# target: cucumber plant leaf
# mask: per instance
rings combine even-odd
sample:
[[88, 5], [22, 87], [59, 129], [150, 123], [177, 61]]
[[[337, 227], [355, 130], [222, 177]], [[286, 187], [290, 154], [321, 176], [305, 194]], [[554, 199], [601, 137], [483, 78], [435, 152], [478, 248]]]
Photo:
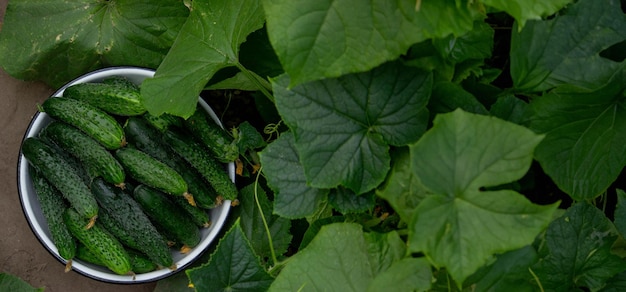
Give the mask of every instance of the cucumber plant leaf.
[[398, 232], [393, 231], [385, 233], [374, 232], [364, 233], [365, 239], [368, 246], [368, 255], [372, 270], [372, 275], [377, 276], [390, 268], [395, 263], [403, 259], [407, 254], [406, 243], [403, 241]]
[[385, 182], [376, 191], [376, 195], [386, 200], [399, 215], [404, 222], [410, 222], [415, 210], [423, 198], [427, 195], [428, 191], [423, 187], [417, 178], [413, 173], [411, 169], [410, 156], [410, 152], [408, 147], [402, 147], [394, 149], [391, 153], [392, 165]]
[[368, 246], [364, 238], [361, 226], [353, 223], [333, 223], [322, 227], [314, 239], [303, 249], [296, 254], [292, 256], [270, 287], [269, 291], [366, 291], [367, 287], [373, 276], [367, 252]]
[[417, 10], [415, 0], [384, 1], [336, 0], [309, 1], [305, 0], [264, 0], [263, 4], [267, 19], [267, 27], [270, 40], [283, 67], [290, 77], [289, 87], [309, 81], [338, 77], [346, 74], [367, 71], [396, 58], [405, 53], [412, 44], [435, 37], [445, 37], [451, 34], [458, 36], [470, 31], [474, 20], [484, 18], [479, 4], [475, 2], [457, 5], [455, 0], [423, 1]]
[[622, 93], [624, 89], [623, 78], [619, 76], [606, 86], [594, 91], [584, 90], [570, 86], [563, 86], [533, 100], [530, 104], [534, 112], [530, 125], [531, 129], [539, 133], [545, 133], [546, 137], [536, 149], [535, 155], [545, 173], [549, 175], [559, 188], [578, 201], [591, 199], [603, 193], [618, 176], [626, 164], [626, 97]]
[[489, 266], [481, 268], [479, 271], [466, 280], [465, 286], [471, 285], [476, 291], [507, 291], [530, 292], [538, 290], [533, 280], [531, 282], [532, 275], [529, 271], [529, 267], [536, 263], [539, 257], [534, 247], [527, 246], [520, 249], [507, 252], [496, 256], [495, 262]]
[[614, 224], [616, 228], [622, 237], [626, 237], [626, 192], [620, 189], [616, 189], [617, 197], [617, 204], [614, 215]]
[[552, 0], [548, 1], [540, 0], [481, 0], [484, 4], [506, 12], [516, 20], [519, 29], [523, 28], [527, 20], [538, 20], [551, 15], [557, 12], [571, 2], [574, 0]]
[[199, 267], [189, 269], [185, 271], [191, 283], [197, 291], [231, 291], [235, 290], [258, 291], [265, 291], [274, 280], [265, 270], [260, 264], [258, 256], [254, 252], [240, 225], [240, 221], [238, 220], [225, 235], [221, 238], [215, 251], [211, 256], [209, 262]]
[[18, 277], [14, 275], [2, 272], [4, 273], [0, 273], [0, 290], [3, 291], [26, 292], [42, 292], [46, 289], [42, 288], [34, 288], [28, 283]]
[[[186, 118], [192, 114], [195, 108], [198, 96], [213, 75], [221, 69], [228, 67], [241, 65], [238, 59], [239, 47], [246, 39], [249, 34], [263, 27], [264, 21], [263, 9], [258, 1], [233, 0], [235, 1], [192, 1], [191, 13], [181, 29], [169, 52], [157, 69], [154, 78], [144, 80], [141, 89], [144, 103], [147, 110], [154, 114], [168, 113]], [[190, 51], [197, 57], [189, 58]]]
[[398, 62], [384, 64], [369, 72], [346, 75], [338, 78], [310, 82], [289, 89], [290, 79], [289, 75], [283, 75], [272, 81], [278, 111], [292, 131], [295, 138], [295, 143], [309, 186], [328, 189], [342, 185], [359, 194], [372, 190], [384, 180], [390, 164], [389, 145], [401, 146], [416, 141], [425, 130], [428, 122], [428, 112], [426, 105], [429, 99], [432, 83], [432, 74], [413, 68], [404, 66]]
[[274, 205], [274, 213], [283, 217], [292, 219], [301, 218], [312, 215], [317, 211], [319, 205], [326, 200], [329, 190], [313, 188], [307, 185], [305, 174], [295, 147], [295, 140], [292, 132], [284, 132], [281, 136], [271, 143], [259, 154], [264, 173], [267, 178], [268, 186], [275, 192]]
[[[292, 237], [289, 231], [291, 224], [291, 220], [273, 214], [273, 209], [271, 204], [262, 188], [251, 184], [241, 189], [239, 195], [241, 213], [240, 218], [241, 229], [255, 251], [255, 254], [259, 256], [263, 260], [271, 258], [271, 251], [268, 237], [263, 220], [264, 217], [269, 229], [274, 250], [277, 255], [285, 253], [291, 241]], [[258, 197], [258, 206], [256, 201]]]
[[624, 69], [626, 62], [617, 62], [601, 57], [601, 52], [611, 46], [626, 40], [626, 16], [622, 11], [619, 0], [580, 0], [570, 6], [561, 14], [552, 19], [541, 21], [531, 21], [527, 23], [523, 30], [518, 33], [515, 29], [512, 33], [510, 58], [511, 64], [511, 74], [515, 89], [522, 91], [542, 91], [550, 89], [560, 84], [574, 84], [585, 88], [594, 89], [606, 83], [616, 72]]
[[458, 63], [471, 59], [484, 59], [489, 58], [492, 54], [494, 39], [494, 29], [488, 24], [482, 20], [476, 20], [473, 25], [473, 29], [466, 33], [459, 36], [451, 35], [441, 38], [436, 38], [432, 40], [433, 46], [447, 62]]
[[466, 278], [486, 263], [494, 254], [520, 248], [531, 243], [534, 239], [549, 223], [558, 204], [544, 206], [534, 205], [519, 193], [511, 190], [482, 191], [483, 188], [497, 186], [520, 179], [529, 170], [533, 157], [533, 149], [544, 138], [523, 127], [491, 117], [468, 113], [459, 109], [447, 114], [440, 114], [435, 118], [433, 127], [416, 143], [411, 146], [411, 163], [414, 174], [432, 194], [426, 196], [418, 206], [409, 225], [409, 251], [424, 253], [435, 267], [445, 267], [459, 287]]
[[592, 205], [585, 202], [580, 202], [571, 207], [559, 218], [551, 223], [546, 232], [545, 239], [545, 244], [548, 254], [532, 268], [546, 290], [555, 291], [571, 291], [576, 288], [586, 287], [593, 291], [597, 291], [604, 286], [605, 282], [615, 275], [626, 270], [626, 260], [612, 253], [611, 248], [617, 237], [611, 223], [601, 210]]
[[110, 1], [83, 0], [79, 1], [11, 1], [8, 5], [6, 14], [0, 35], [0, 66], [13, 77], [25, 80], [40, 80], [55, 88], [59, 87], [82, 74], [106, 66], [126, 65], [156, 68], [166, 55], [189, 13], [188, 8], [180, 1], [150, 1], [114, 0]]
[[422, 258], [415, 258], [407, 257], [393, 263], [391, 267], [375, 277], [368, 288], [368, 292], [385, 291], [429, 291], [432, 284], [432, 273], [430, 265], [426, 259]]
[[329, 202], [334, 209], [339, 212], [343, 214], [354, 213], [358, 213], [363, 212], [369, 210], [375, 206], [375, 196], [374, 192], [368, 192], [364, 194], [357, 195], [350, 190], [342, 187], [337, 187], [339, 188], [332, 189], [329, 194]]

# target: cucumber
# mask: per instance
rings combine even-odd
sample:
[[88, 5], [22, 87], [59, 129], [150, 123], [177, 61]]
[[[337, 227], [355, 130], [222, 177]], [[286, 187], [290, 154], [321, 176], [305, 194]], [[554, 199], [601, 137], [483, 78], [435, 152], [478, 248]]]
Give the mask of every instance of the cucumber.
[[110, 115], [96, 107], [82, 101], [61, 97], [48, 98], [41, 106], [41, 110], [53, 118], [67, 123], [76, 127], [90, 136], [100, 143], [108, 150], [114, 150], [122, 147], [126, 144], [123, 130], [120, 124]]
[[157, 116], [146, 112], [142, 117], [152, 126], [156, 129], [162, 132], [171, 128], [183, 128], [183, 119], [179, 117], [164, 113]]
[[122, 116], [131, 116], [143, 114], [147, 111], [141, 102], [141, 95], [139, 90], [128, 88], [130, 86], [119, 83], [113, 82], [111, 83], [81, 83], [70, 86], [63, 92], [63, 97], [84, 101], [110, 114]]
[[162, 236], [152, 224], [148, 216], [143, 212], [142, 208], [129, 194], [122, 190], [106, 183], [103, 179], [97, 178], [91, 183], [91, 188], [103, 211], [102, 224], [124, 244], [131, 248], [143, 251], [153, 262], [161, 266], [173, 269], [173, 260], [165, 238]]
[[145, 119], [137, 117], [130, 117], [124, 125], [124, 129], [128, 142], [138, 149], [169, 166], [180, 174], [188, 185], [188, 190], [193, 196], [197, 206], [203, 208], [208, 209], [215, 206], [215, 192], [208, 184], [198, 172], [176, 153], [163, 141], [161, 132], [149, 124]]
[[63, 219], [69, 230], [76, 239], [96, 255], [96, 257], [102, 261], [106, 267], [117, 274], [124, 275], [131, 273], [132, 269], [129, 256], [125, 249], [120, 242], [107, 231], [97, 222], [89, 229], [83, 228], [85, 221], [73, 208], [67, 208], [63, 214]]
[[184, 121], [184, 126], [215, 155], [218, 160], [225, 163], [235, 161], [239, 155], [239, 150], [233, 137], [229, 135], [226, 131], [212, 120], [206, 111], [197, 106], [196, 110], [188, 119]]
[[72, 261], [76, 254], [76, 242], [63, 221], [62, 214], [69, 207], [60, 193], [35, 169], [31, 166], [29, 170], [36, 196], [39, 202], [54, 244], [60, 256], [67, 261], [65, 271], [67, 272], [71, 269]]
[[172, 195], [179, 195], [184, 197], [188, 200], [190, 204], [195, 205], [194, 197], [189, 193], [187, 184], [180, 174], [162, 162], [139, 150], [131, 147], [127, 147], [116, 150], [115, 156], [132, 178], [141, 183], [155, 188]]
[[142, 207], [148, 216], [169, 233], [173, 235], [176, 241], [185, 244], [181, 251], [186, 252], [188, 248], [193, 248], [200, 242], [201, 238], [199, 229], [189, 218], [185, 211], [175, 204], [171, 202], [167, 195], [158, 190], [145, 185], [138, 185], [133, 192], [133, 197]]
[[217, 193], [219, 198], [220, 197], [226, 200], [236, 200], [238, 193], [236, 186], [230, 179], [222, 164], [214, 158], [197, 142], [190, 137], [171, 130], [164, 133], [164, 139], [169, 146], [177, 153], [190, 163], [209, 183]]
[[84, 164], [86, 168], [94, 172], [96, 176], [101, 176], [105, 180], [119, 187], [124, 188], [125, 174], [122, 166], [107, 149], [95, 140], [76, 128], [63, 122], [57, 121], [52, 121], [40, 134], [40, 136], [49, 139], [71, 154], [76, 157]]
[[197, 206], [193, 206], [189, 204], [183, 197], [172, 197], [171, 200], [187, 213], [189, 217], [198, 227], [207, 228], [211, 226], [210, 218], [206, 210], [202, 209]]
[[99, 207], [97, 202], [90, 190], [73, 168], [69, 162], [63, 159], [63, 154], [39, 138], [31, 137], [25, 139], [22, 145], [22, 153], [32, 167], [36, 169], [57, 189], [70, 204], [82, 217], [90, 219], [89, 225], [83, 227], [91, 228], [97, 217]]
[[102, 83], [118, 87], [123, 88], [130, 90], [138, 91], [140, 90], [139, 86], [127, 78], [123, 76], [112, 76], [110, 77], [106, 77], [106, 78], [102, 80]]
[[[137, 274], [145, 273], [153, 271], [157, 269], [157, 265], [149, 260], [146, 256], [134, 250], [126, 249], [130, 259], [132, 273], [133, 272]], [[106, 266], [104, 262], [97, 257], [95, 253], [90, 250], [83, 244], [78, 244], [76, 251], [76, 258], [89, 263], [102, 266]]]
[[108, 210], [101, 208], [99, 212], [98, 221], [102, 227], [108, 231], [126, 247], [137, 249], [141, 249], [141, 246], [130, 233], [130, 231], [123, 228], [121, 224], [118, 222], [110, 215]]

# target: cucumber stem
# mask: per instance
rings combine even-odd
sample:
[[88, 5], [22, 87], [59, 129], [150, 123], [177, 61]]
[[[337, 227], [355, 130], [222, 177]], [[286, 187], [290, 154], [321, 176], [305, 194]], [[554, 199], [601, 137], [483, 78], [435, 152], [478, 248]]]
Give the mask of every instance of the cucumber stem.
[[189, 203], [191, 205], [195, 207], [196, 205], [195, 199], [194, 199], [193, 195], [189, 194], [191, 193], [185, 192], [183, 195], [183, 196]]

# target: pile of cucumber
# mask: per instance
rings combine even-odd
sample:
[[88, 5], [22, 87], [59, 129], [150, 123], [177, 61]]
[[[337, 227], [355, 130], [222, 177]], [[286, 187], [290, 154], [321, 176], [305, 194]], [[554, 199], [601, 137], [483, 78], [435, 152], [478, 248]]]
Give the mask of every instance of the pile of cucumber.
[[37, 134], [22, 141], [22, 152], [29, 164], [29, 170], [37, 197], [59, 255], [67, 261], [66, 271], [71, 270], [72, 260], [76, 259], [103, 266], [120, 275], [133, 275], [165, 268], [176, 269], [172, 255], [174, 248], [185, 254], [201, 242], [200, 230], [211, 225], [208, 211], [227, 200], [236, 201], [238, 192], [224, 166], [238, 157], [238, 148], [230, 135], [210, 118], [200, 105], [189, 119], [185, 119], [165, 114], [157, 116], [149, 114], [143, 106], [139, 87], [124, 77], [110, 77], [98, 83], [83, 83], [67, 87], [62, 96], [47, 99], [38, 109], [54, 119]]

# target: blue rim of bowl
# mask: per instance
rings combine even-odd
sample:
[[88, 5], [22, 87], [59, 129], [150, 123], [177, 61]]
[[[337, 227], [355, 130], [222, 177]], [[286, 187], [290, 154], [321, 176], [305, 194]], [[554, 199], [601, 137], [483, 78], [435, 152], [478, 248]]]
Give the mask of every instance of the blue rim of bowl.
[[[195, 258], [184, 265], [178, 267], [173, 271], [154, 278], [143, 280], [121, 281], [103, 278], [79, 269], [71, 269], [74, 271], [89, 278], [106, 283], [131, 285], [151, 283], [173, 276], [184, 270], [191, 265], [205, 253], [210, 245], [217, 237], [216, 235], [207, 247], [197, 254]], [[37, 231], [27, 214], [27, 209], [24, 202], [24, 195], [22, 192], [22, 181], [20, 171], [23, 163], [28, 163], [22, 153], [22, 146], [20, 143], [17, 165], [17, 185], [20, 202], [24, 216], [32, 232], [44, 248], [55, 258], [63, 264], [67, 261], [61, 257], [51, 249]], [[53, 93], [50, 97], [57, 96], [61, 94], [67, 87], [79, 80], [107, 71], [124, 69], [141, 70], [150, 71], [154, 72], [154, 69], [132, 66], [114, 66], [99, 69], [89, 72], [70, 81]], [[21, 141], [27, 138], [33, 127], [42, 113], [38, 110], [33, 116], [23, 136]], [[233, 164], [229, 165], [229, 172], [232, 172]], [[230, 201], [225, 201], [224, 204], [230, 206]], [[229, 212], [230, 208], [227, 208], [225, 218]], [[219, 229], [224, 226], [225, 222], [223, 222]]]

